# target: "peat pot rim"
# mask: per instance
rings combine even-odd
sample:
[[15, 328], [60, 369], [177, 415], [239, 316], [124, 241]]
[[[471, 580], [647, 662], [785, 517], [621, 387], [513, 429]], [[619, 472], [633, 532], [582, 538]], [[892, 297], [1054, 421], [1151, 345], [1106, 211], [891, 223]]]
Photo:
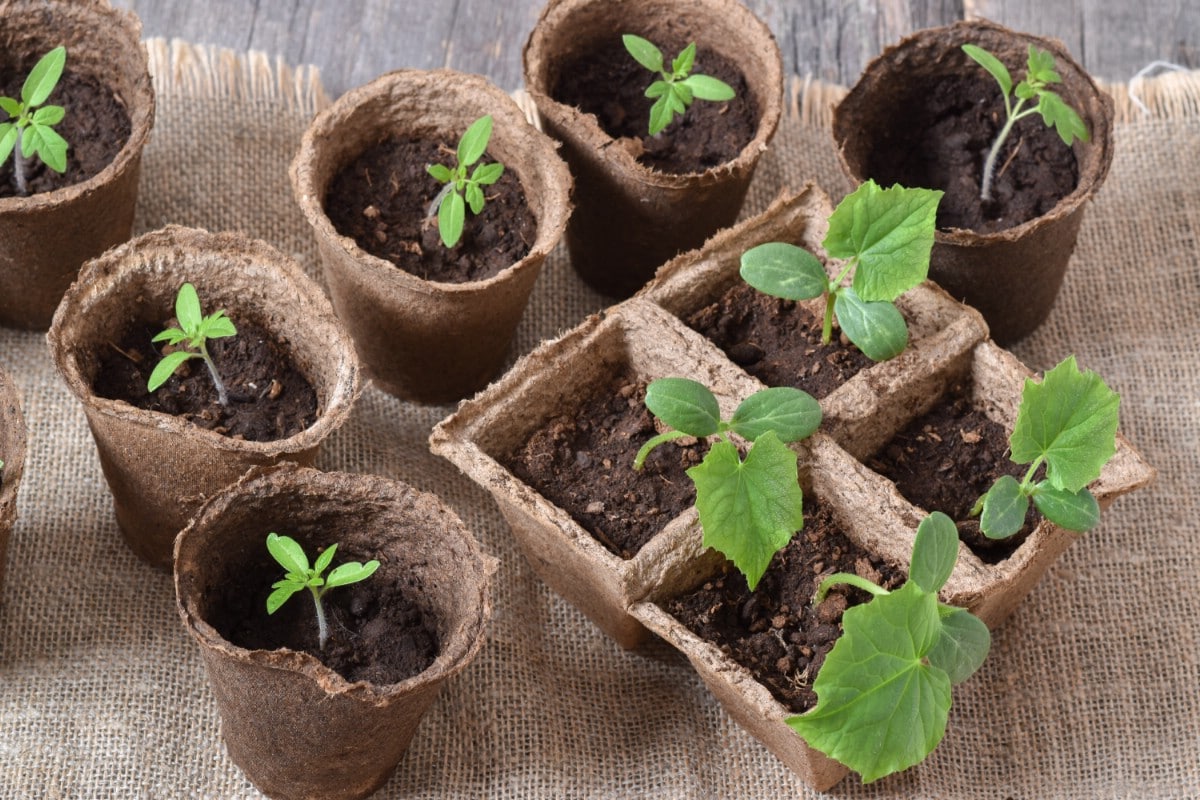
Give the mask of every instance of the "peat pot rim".
[[[139, 236], [87, 262], [57, 308], [47, 337], [55, 363], [67, 386], [89, 412], [171, 434], [194, 436], [216, 451], [270, 458], [313, 449], [345, 422], [362, 388], [356, 351], [323, 292], [294, 261], [268, 243], [239, 232], [213, 233], [200, 229], [171, 225]], [[236, 322], [238, 308], [260, 310], [248, 317], [287, 342], [293, 361], [318, 393], [318, 414], [313, 424], [291, 436], [271, 441], [239, 440], [202, 428], [176, 415], [141, 409], [123, 401], [98, 397], [93, 393], [91, 379], [80, 360], [95, 348], [74, 320], [87, 318], [131, 287], [140, 292], [157, 281], [172, 280], [171, 304], [180, 283], [207, 277], [214, 284], [221, 270], [235, 267], [254, 271], [263, 292], [271, 297], [271, 307], [306, 312], [300, 320], [294, 312], [270, 316], [260, 311], [268, 303], [253, 297], [243, 303], [220, 301]], [[124, 320], [118, 320], [109, 326], [115, 330]], [[297, 344], [304, 335], [309, 345]]]
[[[440, 682], [468, 667], [483, 646], [493, 608], [491, 585], [500, 562], [484, 552], [461, 519], [434, 494], [415, 489], [401, 481], [371, 474], [326, 472], [285, 462], [269, 467], [255, 468], [208, 500], [176, 538], [174, 546], [174, 581], [177, 610], [190, 635], [203, 647], [234, 661], [259, 668], [303, 674], [330, 695], [347, 696], [382, 706]], [[250, 650], [229, 642], [203, 618], [193, 596], [189, 564], [200, 562], [211, 529], [222, 526], [222, 518], [246, 502], [257, 508], [276, 498], [295, 500], [299, 494], [305, 502], [320, 503], [336, 500], [348, 484], [382, 508], [420, 505], [440, 511], [448, 522], [439, 532], [439, 540], [464, 551], [470, 560], [460, 566], [465, 570], [475, 567], [477, 581], [462, 581], [460, 607], [472, 609], [455, 620], [455, 628], [439, 632], [439, 653], [427, 669], [396, 684], [380, 684], [346, 679], [308, 653], [283, 648], [276, 650]], [[380, 537], [381, 548], [389, 545], [397, 549], [404, 547], [404, 541]], [[303, 513], [284, 507], [282, 518]]]
[[[142, 27], [140, 19], [131, 11], [113, 8], [106, 0], [10, 0], [2, 8], [7, 43], [22, 36], [46, 41], [43, 52], [64, 42], [48, 33], [36, 22], [30, 22], [28, 35], [20, 15], [26, 10], [53, 15], [67, 15], [82, 20], [76, 29], [78, 36], [74, 42], [67, 42], [68, 69], [74, 67], [71, 56], [72, 48], [88, 43], [100, 50], [118, 46], [129, 52], [137, 52], [138, 75], [113, 75], [92, 69], [82, 71], [113, 91], [129, 115], [131, 128], [128, 139], [109, 164], [91, 178], [50, 191], [24, 196], [0, 197], [0, 215], [35, 215], [73, 203], [83, 196], [91, 194], [139, 161], [152, 129], [156, 110], [156, 100], [150, 75], [148, 51], [141, 39]], [[121, 92], [122, 83], [129, 83], [130, 97]], [[111, 67], [114, 61], [105, 62]]]
[[[1089, 127], [1090, 142], [1077, 142], [1072, 146], [1079, 166], [1079, 180], [1074, 189], [1046, 213], [1009, 228], [985, 233], [960, 228], [940, 229], [935, 232], [936, 242], [964, 247], [986, 247], [999, 242], [1016, 241], [1051, 222], [1069, 217], [1081, 209], [1102, 185], [1110, 168], [1114, 150], [1114, 105], [1110, 96], [1099, 88], [1093, 79], [1072, 56], [1060, 40], [1017, 31], [987, 19], [971, 19], [918, 31], [890, 46], [868, 63], [859, 79], [834, 109], [833, 134], [843, 172], [857, 184], [868, 178], [852, 166], [846, 152], [847, 126], [853, 123], [845, 115], [861, 113], [855, 107], [871, 105], [884, 75], [909, 69], [912, 65], [939, 64], [949, 58], [969, 60], [959, 49], [963, 43], [978, 43], [994, 53], [999, 43], [1019, 41], [1025, 50], [1030, 43], [1051, 53], [1063, 81], [1059, 86], [1085, 101], [1095, 113], [1074, 103]], [[959, 70], [960, 65], [951, 65], [950, 69]]]
[[[391, 71], [345, 93], [313, 119], [288, 170], [294, 193], [303, 214], [318, 237], [394, 288], [431, 296], [445, 294], [464, 296], [487, 293], [496, 285], [509, 281], [515, 273], [537, 268], [561, 238], [570, 214], [571, 175], [556, 151], [560, 145], [532, 126], [515, 100], [482, 76], [446, 69], [402, 69]], [[360, 248], [352, 238], [339, 234], [324, 209], [324, 198], [333, 177], [369, 145], [401, 132], [458, 138], [461, 132], [446, 133], [445, 121], [448, 117], [465, 127], [486, 113], [495, 120], [488, 150], [517, 176], [527, 205], [536, 219], [536, 236], [526, 256], [485, 279], [465, 282], [443, 282], [420, 278]], [[453, 87], [453, 97], [448, 96], [447, 83]]]
[[[582, 146], [604, 153], [606, 159], [642, 185], [667, 190], [678, 190], [722, 184], [735, 174], [751, 172], [773, 136], [783, 114], [783, 67], [779, 46], [770, 28], [747, 7], [733, 0], [689, 0], [690, 11], [703, 10], [739, 41], [730, 44], [719, 38], [705, 43], [739, 66], [752, 89], [763, 86], [763, 91], [753, 91], [759, 110], [755, 135], [733, 159], [700, 172], [686, 173], [661, 172], [642, 164], [602, 129], [596, 117], [559, 102], [551, 97], [552, 58], [558, 55], [552, 37], [561, 37], [576, 17], [581, 17], [588, 30], [600, 22], [604, 11], [620, 7], [611, 13], [640, 23], [625, 28], [638, 27], [646, 19], [678, 17], [682, 4], [676, 0], [550, 0], [540, 13], [521, 54], [526, 89], [542, 115], [551, 115], [575, 129], [582, 139]], [[759, 46], [739, 48], [734, 45], [751, 41]], [[607, 31], [587, 37], [589, 45]]]

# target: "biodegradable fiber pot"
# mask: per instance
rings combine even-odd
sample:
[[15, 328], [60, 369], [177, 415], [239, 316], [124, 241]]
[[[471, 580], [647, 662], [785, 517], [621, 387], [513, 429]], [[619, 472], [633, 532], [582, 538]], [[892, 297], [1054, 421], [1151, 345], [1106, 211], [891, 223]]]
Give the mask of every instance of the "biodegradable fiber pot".
[[[568, 227], [567, 237], [572, 265], [588, 284], [609, 296], [628, 297], [647, 282], [658, 266], [679, 253], [700, 246], [714, 232], [733, 223], [740, 210], [757, 162], [777, 128], [782, 109], [782, 67], [778, 47], [768, 28], [740, 3], [730, 0], [551, 0], [542, 12], [524, 50], [525, 81], [547, 131], [564, 143], [564, 155], [576, 180], [577, 211]], [[565, 65], [581, 54], [604, 47], [622, 48], [621, 35], [632, 32], [657, 42], [680, 35], [722, 55], [741, 69], [759, 112], [755, 136], [733, 160], [697, 173], [673, 174], [650, 169], [638, 162], [632, 151], [603, 131], [595, 116], [555, 100], [552, 93]]]
[[[965, 76], [977, 77], [981, 103], [996, 103], [995, 129], [988, 138], [988, 147], [1005, 118], [998, 83], [961, 50], [963, 43], [974, 43], [993, 53], [1008, 67], [1015, 83], [1024, 76], [1029, 45], [1051, 52], [1063, 82], [1052, 87], [1079, 113], [1090, 133], [1090, 142], [1075, 141], [1073, 150], [1079, 172], [1076, 187], [1043, 214], [1010, 228], [984, 233], [962, 228], [938, 230], [929, 275], [953, 296], [981, 310], [996, 341], [1005, 345], [1028, 334], [1044, 321], [1055, 301], [1082, 222], [1084, 207], [1106, 178], [1113, 154], [1113, 103], [1058, 41], [1019, 33], [988, 21], [974, 20], [920, 31], [885, 51], [868, 65], [860, 79], [834, 111], [833, 132], [846, 173], [856, 181], [900, 182], [945, 189], [932, 180], [922, 181], [921, 151], [928, 146], [926, 129], [932, 121], [925, 105], [943, 82]], [[912, 163], [890, 163], [880, 154], [884, 146], [912, 152]], [[1042, 126], [1041, 116], [1034, 115], [1017, 123], [1006, 147], [1021, 139], [1022, 126]], [[986, 148], [978, 156], [981, 165]]]
[[[284, 465], [253, 473], [206, 504], [176, 541], [175, 577], [178, 610], [189, 633], [198, 642], [222, 720], [221, 731], [231, 758], [262, 791], [274, 798], [332, 800], [364, 797], [382, 785], [402, 758], [420, 720], [446, 679], [462, 670], [480, 650], [491, 611], [490, 582], [497, 562], [483, 554], [464, 524], [439, 499], [398, 482], [374, 476], [327, 473]], [[379, 559], [381, 566], [368, 582], [404, 583], [437, 620], [438, 653], [432, 665], [415, 676], [391, 685], [347, 681], [309, 654], [288, 649], [248, 651], [224, 639], [207, 619], [215, 590], [265, 560], [265, 534], [272, 529], [294, 537], [309, 554], [337, 542], [337, 561]], [[273, 573], [265, 573], [262, 581], [274, 581]]]
[[[288, 460], [311, 466], [321, 441], [346, 420], [359, 390], [358, 365], [353, 346], [319, 287], [293, 261], [266, 244], [235, 233], [213, 234], [199, 230], [172, 226], [140, 237], [87, 263], [57, 309], [48, 337], [58, 371], [83, 405], [113, 498], [117, 522], [133, 552], [154, 565], [170, 569], [173, 539], [204, 500], [254, 466]], [[275, 441], [244, 441], [204, 429], [178, 416], [141, 409], [122, 401], [99, 397], [92, 388], [101, 355], [136, 321], [159, 323], [172, 315], [175, 297], [184, 281], [195, 284], [206, 312], [224, 308], [232, 322], [251, 321], [267, 331], [286, 347], [292, 361], [314, 387], [318, 404], [316, 421], [299, 433]]]
[[84, 261], [131, 237], [141, 158], [153, 122], [155, 105], [146, 52], [140, 41], [141, 24], [132, 13], [113, 9], [106, 0], [13, 0], [0, 4], [0, 25], [3, 29], [3, 47], [0, 51], [0, 74], [25, 74], [42, 55], [60, 44], [67, 48], [67, 69], [89, 76], [112, 90], [130, 118], [131, 131], [127, 141], [110, 164], [91, 178], [48, 192], [22, 197], [0, 197], [0, 309], [0, 326], [45, 330], [61, 297], [78, 272]]
[[[398, 70], [347, 93], [312, 121], [289, 172], [296, 198], [317, 239], [334, 306], [350, 332], [366, 369], [380, 388], [402, 398], [426, 403], [458, 400], [482, 387], [499, 372], [545, 257], [562, 236], [570, 210], [571, 177], [550, 139], [531, 127], [514, 101], [484, 78], [448, 70]], [[338, 234], [323, 206], [332, 178], [366, 149], [392, 136], [423, 136], [455, 144], [472, 122], [489, 113], [495, 123], [487, 152], [517, 176], [527, 203], [537, 221], [536, 236], [526, 257], [488, 279], [463, 283], [434, 282], [420, 278], [362, 250], [353, 239]]]
[[23, 471], [26, 445], [26, 427], [21, 408], [19, 391], [9, 376], [0, 369], [0, 461], [4, 462], [0, 470], [0, 591], [3, 587], [8, 544], [17, 513], [16, 500]]

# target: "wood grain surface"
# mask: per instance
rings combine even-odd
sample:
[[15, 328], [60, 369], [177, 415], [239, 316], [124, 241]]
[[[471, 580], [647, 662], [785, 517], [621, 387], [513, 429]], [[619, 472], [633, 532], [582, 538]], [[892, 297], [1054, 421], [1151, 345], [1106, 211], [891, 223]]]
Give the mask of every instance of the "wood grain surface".
[[[404, 67], [432, 68], [444, 66], [485, 75], [507, 91], [522, 86], [520, 52], [544, 0], [164, 0], [113, 0], [113, 4], [134, 10], [143, 20], [144, 34], [278, 54], [291, 64], [315, 63], [332, 97], [389, 70]], [[780, 42], [786, 71], [850, 85], [866, 62], [883, 47], [912, 30], [979, 15], [1025, 31], [1058, 37], [1092, 74], [1109, 81], [1126, 81], [1151, 61], [1165, 60], [1189, 67], [1200, 67], [1200, 2], [1194, 0], [816, 0], [744, 0], [771, 28]]]

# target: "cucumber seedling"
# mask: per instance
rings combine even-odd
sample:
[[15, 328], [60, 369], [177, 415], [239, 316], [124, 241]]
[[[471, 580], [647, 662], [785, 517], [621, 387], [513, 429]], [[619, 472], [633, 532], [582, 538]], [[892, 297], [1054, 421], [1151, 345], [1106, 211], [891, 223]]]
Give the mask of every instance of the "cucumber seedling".
[[156, 365], [147, 382], [148, 391], [154, 392], [165, 383], [184, 362], [193, 358], [203, 359], [217, 390], [221, 406], [228, 406], [228, 398], [225, 387], [207, 348], [208, 339], [229, 337], [237, 334], [236, 328], [221, 309], [207, 316], [202, 315], [200, 302], [195, 287], [190, 283], [185, 283], [180, 287], [175, 303], [176, 319], [180, 326], [166, 329], [153, 337], [152, 342], [166, 341], [169, 346], [180, 348], [168, 354]]
[[473, 214], [479, 215], [485, 206], [486, 200], [482, 187], [496, 183], [504, 172], [504, 166], [498, 162], [479, 164], [468, 176], [468, 169], [479, 161], [485, 152], [493, 129], [493, 118], [488, 114], [472, 123], [459, 141], [456, 151], [456, 164], [452, 168], [438, 163], [427, 165], [426, 170], [438, 182], [445, 184], [430, 204], [426, 216], [433, 216], [436, 212], [440, 239], [447, 248], [453, 248], [461, 238], [465, 222], [466, 207], [470, 208]]
[[[898, 185], [883, 190], [870, 179], [841, 201], [829, 218], [829, 229], [822, 245], [830, 257], [846, 260], [845, 267], [831, 280], [818, 257], [806, 250], [786, 242], [769, 242], [750, 249], [742, 255], [740, 274], [749, 285], [767, 294], [789, 300], [804, 300], [825, 296], [822, 343], [831, 343], [834, 318], [847, 338], [874, 362], [892, 358], [907, 348], [908, 332], [904, 317], [892, 303], [902, 294], [926, 279], [934, 239], [937, 210], [943, 191], [905, 188]], [[853, 270], [852, 284], [842, 284]]]
[[[649, 452], [663, 443], [686, 436], [701, 438], [718, 435], [700, 464], [686, 471], [696, 487], [696, 505], [703, 533], [703, 544], [719, 550], [742, 572], [753, 591], [775, 553], [787, 544], [803, 524], [803, 494], [799, 485], [797, 454], [785, 445], [806, 438], [821, 425], [820, 404], [805, 392], [786, 386], [762, 390], [743, 400], [729, 420], [721, 420], [717, 399], [705, 385], [686, 378], [662, 378], [648, 384], [645, 402], [648, 409], [671, 429], [646, 441], [635, 457], [634, 468], [640, 470]], [[744, 459], [729, 434], [735, 434], [752, 443]]]
[[670, 70], [666, 70], [664, 55], [658, 47], [645, 38], [631, 34], [624, 34], [622, 40], [625, 48], [638, 63], [660, 77], [652, 82], [645, 91], [645, 97], [654, 99], [649, 118], [649, 135], [655, 136], [667, 127], [677, 115], [682, 116], [696, 99], [711, 101], [727, 101], [734, 98], [736, 92], [728, 84], [716, 78], [701, 74], [691, 74], [696, 55], [696, 42], [689, 43], [672, 62]]
[[820, 603], [833, 585], [846, 584], [870, 592], [872, 600], [846, 610], [842, 619], [843, 632], [826, 657], [813, 685], [819, 701], [808, 713], [790, 716], [786, 722], [811, 746], [859, 773], [866, 783], [920, 763], [943, 739], [951, 706], [951, 686], [965, 681], [983, 664], [992, 642], [987, 625], [966, 610], [938, 602], [937, 593], [948, 579], [956, 563], [959, 542], [956, 524], [941, 512], [933, 512], [919, 524], [907, 581], [891, 592], [856, 574], [837, 573], [827, 577], [819, 586], [814, 601]]
[[[1055, 68], [1054, 58], [1050, 53], [1030, 44], [1028, 48], [1027, 68], [1024, 78], [1014, 86], [1010, 72], [1000, 60], [988, 51], [974, 44], [963, 44], [963, 51], [987, 71], [995, 79], [1001, 90], [1005, 107], [1006, 119], [986, 157], [981, 184], [980, 199], [986, 202], [992, 199], [991, 192], [997, 160], [1003, 145], [1017, 121], [1035, 113], [1040, 114], [1046, 127], [1053, 127], [1066, 145], [1071, 146], [1076, 138], [1086, 142], [1090, 135], [1086, 125], [1077, 112], [1049, 87], [1062, 81]], [[1031, 100], [1035, 104], [1026, 107]]]
[[273, 590], [266, 600], [267, 614], [273, 614], [295, 593], [307, 588], [310, 592], [314, 602], [318, 625], [319, 646], [323, 650], [328, 638], [328, 627], [322, 601], [323, 596], [332, 588], [360, 582], [373, 575], [380, 565], [376, 559], [365, 562], [346, 562], [333, 569], [327, 577], [322, 574], [329, 568], [338, 545], [333, 544], [320, 553], [311, 568], [301, 545], [291, 538], [271, 532], [267, 535], [266, 544], [271, 555], [286, 571], [285, 577], [272, 584]]
[[43, 105], [57, 86], [65, 67], [66, 49], [60, 45], [43, 55], [31, 70], [22, 87], [19, 100], [0, 95], [0, 108], [8, 114], [10, 120], [0, 123], [0, 165], [12, 154], [14, 161], [14, 178], [18, 195], [28, 196], [26, 168], [28, 159], [35, 156], [53, 170], [61, 174], [66, 171], [68, 143], [53, 127], [65, 118], [65, 108], [55, 105]]
[[[1116, 435], [1120, 399], [1093, 370], [1080, 371], [1072, 355], [1046, 373], [1040, 384], [1026, 378], [1015, 424], [1009, 440], [1012, 461], [1030, 466], [1021, 482], [1008, 475], [1000, 477], [972, 508], [972, 515], [981, 515], [980, 528], [989, 539], [1006, 539], [1023, 527], [1031, 500], [1044, 517], [1068, 531], [1085, 532], [1099, 523], [1101, 509], [1086, 485], [1098, 478], [1103, 468], [1116, 452]], [[1046, 470], [1044, 479], [1036, 482], [1033, 476], [1044, 463]]]

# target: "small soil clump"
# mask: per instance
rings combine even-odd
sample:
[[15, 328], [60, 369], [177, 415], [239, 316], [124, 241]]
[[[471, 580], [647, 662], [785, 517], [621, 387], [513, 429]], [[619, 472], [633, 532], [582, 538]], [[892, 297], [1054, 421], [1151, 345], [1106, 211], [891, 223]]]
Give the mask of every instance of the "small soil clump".
[[902, 584], [905, 578], [900, 570], [868, 554], [842, 534], [829, 511], [810, 499], [805, 506], [805, 526], [775, 557], [753, 593], [748, 590], [744, 576], [727, 562], [724, 571], [690, 593], [663, 604], [666, 610], [701, 638], [710, 641], [748, 670], [787, 708], [798, 715], [813, 707], [817, 699], [812, 685], [827, 655], [842, 631], [841, 617], [846, 608], [869, 600], [868, 593], [842, 585], [833, 588], [819, 607], [812, 602], [821, 580], [836, 572], [856, 573], [890, 590]]
[[[421, 279], [452, 284], [484, 280], [521, 260], [530, 250], [536, 237], [537, 221], [527, 204], [518, 177], [507, 168], [495, 185], [483, 187], [486, 203], [479, 216], [467, 211], [462, 237], [453, 248], [446, 248], [439, 238], [436, 211], [429, 208], [443, 186], [425, 171], [429, 164], [455, 165], [455, 144], [413, 137], [395, 137], [368, 148], [333, 178], [324, 201], [325, 210], [338, 233], [354, 239], [359, 247]], [[471, 169], [494, 160], [486, 154]]]
[[507, 458], [505, 464], [515, 475], [568, 513], [610, 551], [624, 559], [633, 558], [646, 542], [695, 502], [695, 489], [685, 470], [701, 462], [707, 446], [687, 437], [664, 444], [651, 452], [640, 472], [633, 469], [634, 458], [643, 444], [658, 433], [653, 417], [644, 405], [646, 384], [624, 369], [595, 392], [573, 413], [556, 417], [536, 432], [520, 450]]

